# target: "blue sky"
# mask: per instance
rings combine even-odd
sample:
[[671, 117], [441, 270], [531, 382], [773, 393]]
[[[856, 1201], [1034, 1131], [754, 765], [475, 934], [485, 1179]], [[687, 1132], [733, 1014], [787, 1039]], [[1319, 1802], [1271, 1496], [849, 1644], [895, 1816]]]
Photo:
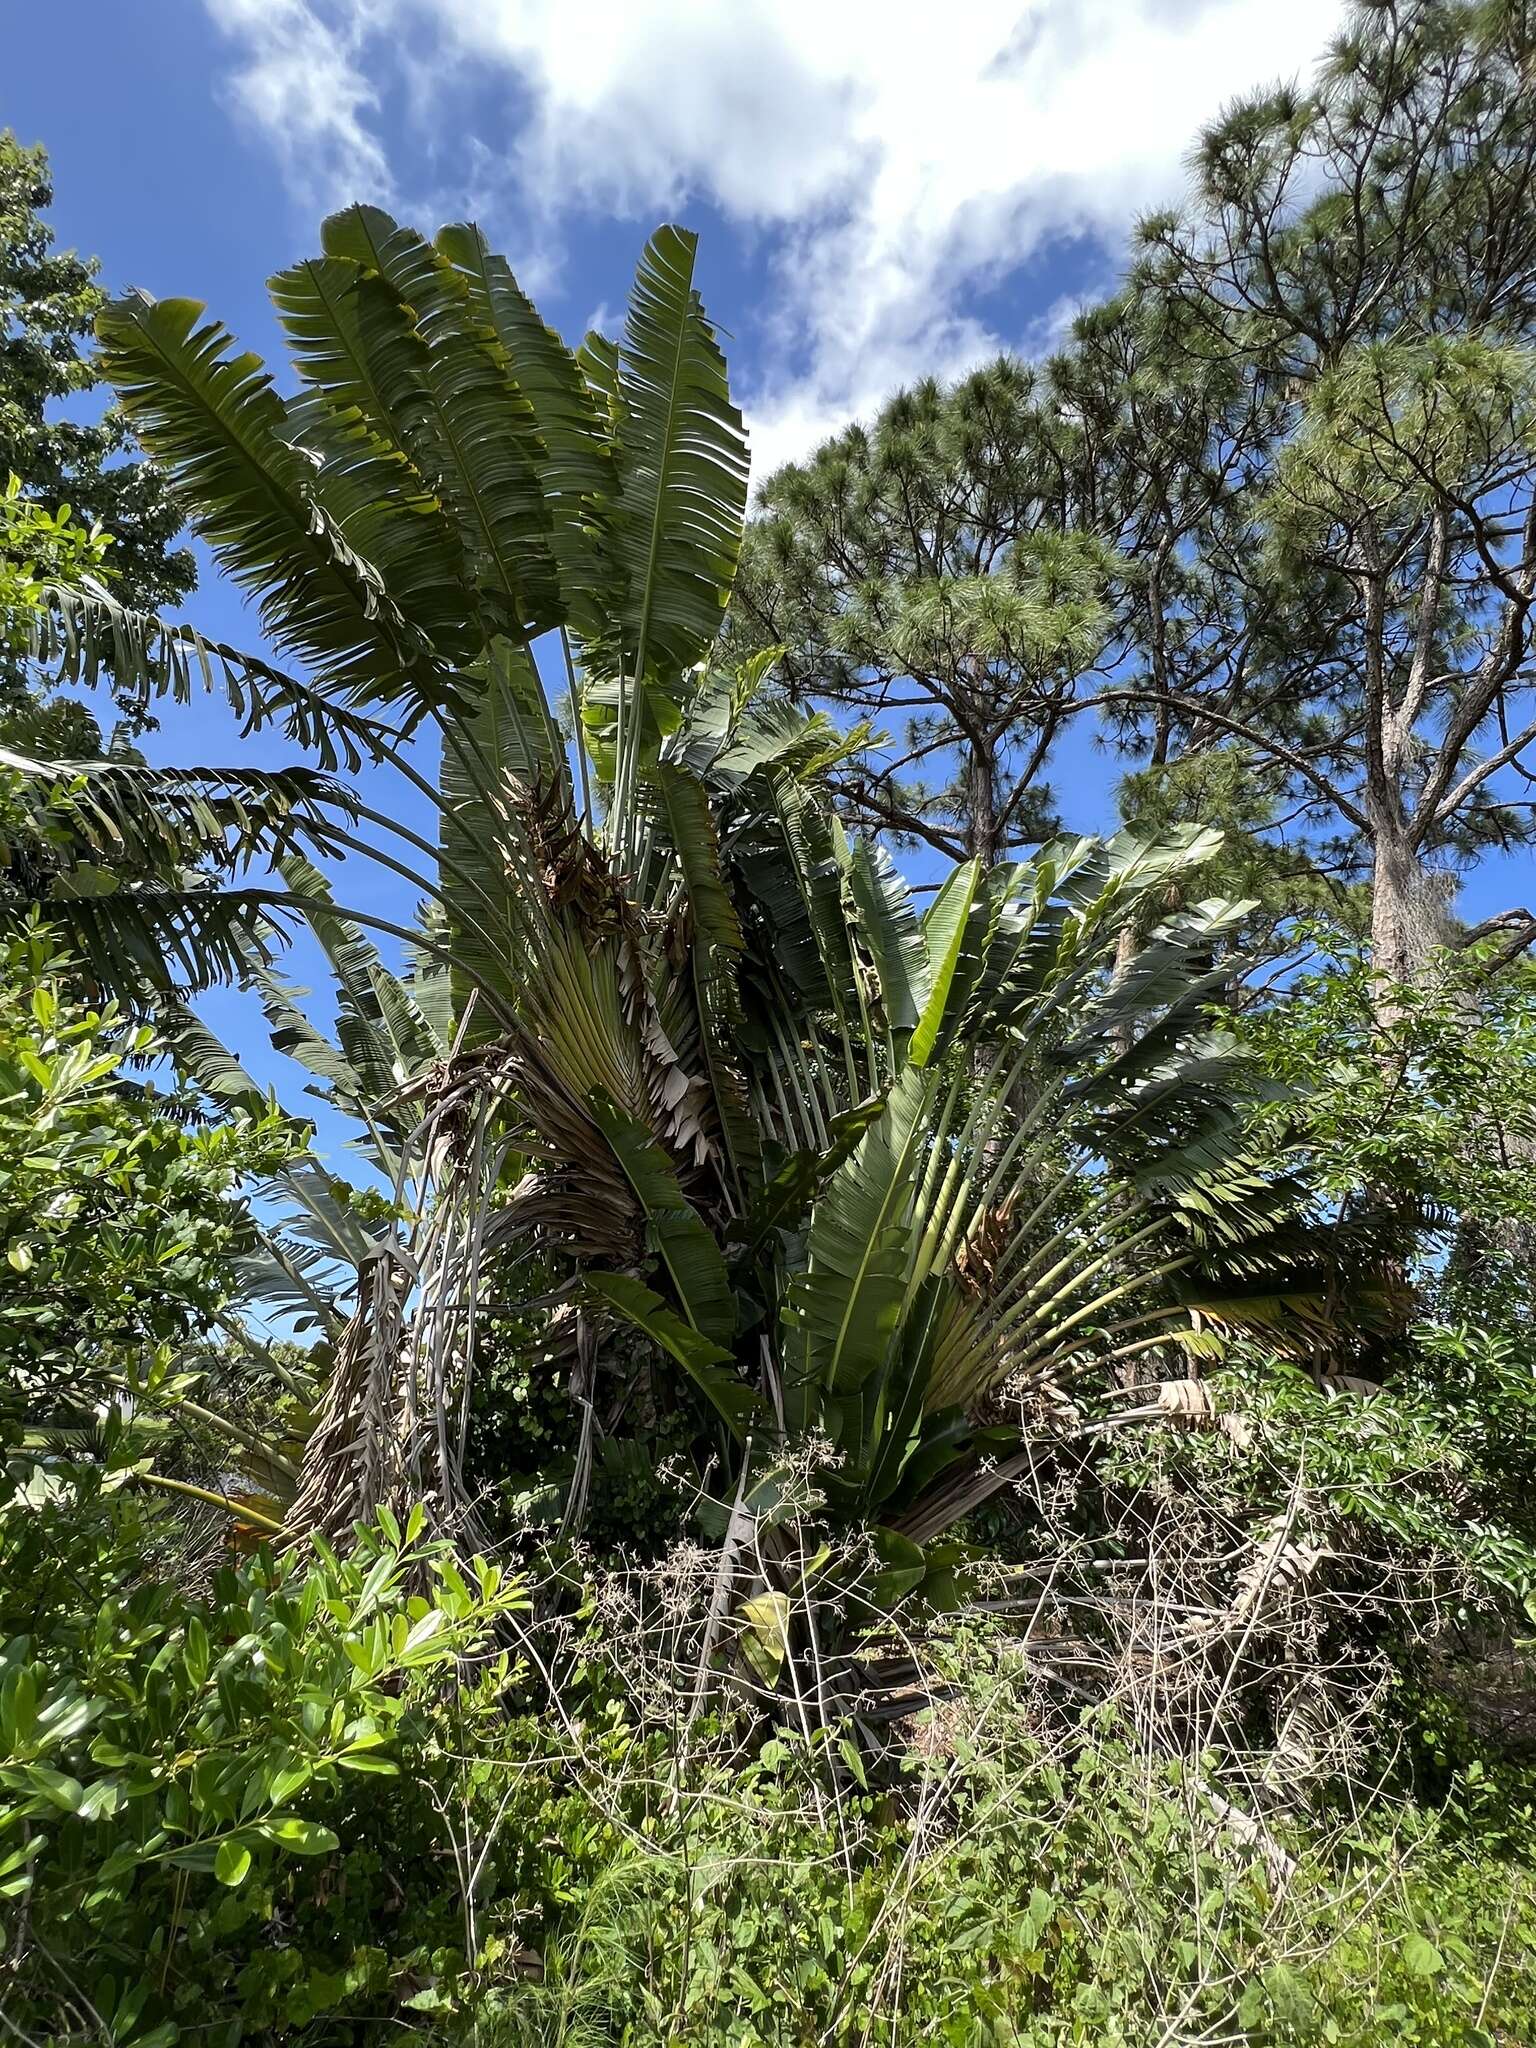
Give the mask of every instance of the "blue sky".
[[[954, 374], [1003, 347], [1039, 352], [1061, 331], [1076, 302], [1112, 284], [1135, 213], [1178, 199], [1196, 129], [1243, 89], [1307, 71], [1341, 20], [1334, 0], [977, 0], [945, 10], [901, 0], [280, 0], [78, 0], [66, 13], [34, 5], [8, 9], [0, 121], [51, 150], [59, 240], [100, 255], [107, 284], [202, 298], [249, 347], [278, 356], [263, 279], [316, 247], [320, 214], [352, 198], [375, 199], [428, 231], [445, 219], [479, 218], [555, 325], [574, 336], [595, 318], [616, 320], [639, 244], [658, 218], [679, 218], [700, 230], [704, 298], [723, 327], [759, 470], [796, 455], [918, 373]], [[1056, 785], [1073, 824], [1102, 822], [1110, 776], [1082, 734], [1058, 757]], [[153, 748], [164, 758], [217, 758], [229, 733], [215, 708], [169, 717]], [[239, 600], [208, 567], [188, 610], [210, 633], [250, 646], [255, 628]], [[1481, 878], [1470, 900], [1491, 908], [1511, 899], [1509, 876]], [[282, 759], [282, 742], [264, 738], [245, 758]], [[399, 891], [376, 882], [377, 902], [400, 914]]]
[[109, 282], [201, 297], [263, 353], [273, 338], [261, 280], [315, 246], [318, 216], [350, 198], [373, 198], [428, 229], [446, 218], [478, 217], [557, 326], [580, 331], [601, 309], [619, 307], [638, 242], [658, 217], [681, 217], [702, 232], [705, 297], [733, 339], [732, 364], [762, 465], [795, 455], [917, 373], [951, 374], [1003, 346], [1038, 349], [1059, 329], [1076, 298], [1112, 282], [1133, 214], [1178, 196], [1193, 134], [1234, 92], [1308, 69], [1339, 21], [1334, 0], [975, 0], [936, 27], [932, 9], [896, 0], [487, 0], [82, 0], [69, 12], [68, 72], [61, 73], [58, 17], [38, 6], [9, 11], [0, 117], [54, 153], [61, 237], [101, 254]]

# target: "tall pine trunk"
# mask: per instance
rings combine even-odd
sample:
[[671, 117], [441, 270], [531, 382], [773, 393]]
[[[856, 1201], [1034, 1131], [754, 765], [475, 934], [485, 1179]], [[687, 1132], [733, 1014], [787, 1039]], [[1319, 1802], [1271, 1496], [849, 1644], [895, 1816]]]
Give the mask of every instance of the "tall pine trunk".
[[989, 872], [999, 857], [997, 817], [998, 811], [997, 766], [992, 746], [985, 735], [969, 735], [969, 758], [966, 764], [967, 806], [969, 813], [968, 852], [979, 860], [983, 874]]
[[1425, 881], [1419, 857], [1399, 819], [1382, 819], [1373, 833], [1371, 880], [1371, 951], [1373, 971], [1381, 988], [1381, 1022], [1388, 1023], [1398, 1010], [1393, 991], [1397, 985], [1413, 983], [1422, 972], [1427, 954], [1429, 933]]
[[[1371, 801], [1367, 807], [1371, 826], [1371, 925], [1372, 1008], [1379, 1039], [1379, 1058], [1390, 1076], [1401, 1078], [1401, 1061], [1407, 1056], [1393, 1035], [1406, 1014], [1401, 991], [1421, 980], [1428, 960], [1432, 931], [1425, 872], [1395, 789], [1386, 801]], [[1359, 1368], [1368, 1379], [1387, 1380], [1405, 1345], [1415, 1312], [1412, 1274], [1421, 1221], [1417, 1204], [1391, 1184], [1368, 1186], [1364, 1197], [1388, 1228], [1382, 1276], [1383, 1305], [1379, 1329], [1366, 1344]]]

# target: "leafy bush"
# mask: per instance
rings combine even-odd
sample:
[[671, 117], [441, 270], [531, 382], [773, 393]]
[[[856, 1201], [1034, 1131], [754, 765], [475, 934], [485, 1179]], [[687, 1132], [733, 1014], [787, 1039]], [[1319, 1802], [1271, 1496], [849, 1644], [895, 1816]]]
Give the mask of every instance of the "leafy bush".
[[1249, 1017], [1244, 1028], [1250, 1051], [1285, 1091], [1268, 1114], [1283, 1141], [1294, 1149], [1316, 1209], [1341, 1229], [1363, 1210], [1387, 1208], [1402, 1227], [1400, 1249], [1422, 1261], [1417, 1277], [1433, 1289], [1452, 1283], [1481, 1295], [1498, 1314], [1531, 1313], [1530, 1258], [1519, 1256], [1536, 1224], [1536, 971], [1526, 964], [1489, 978], [1478, 959], [1444, 955], [1422, 985], [1393, 988], [1389, 1004], [1366, 956], [1345, 949], [1325, 970], [1294, 983], [1283, 1001]]
[[[96, 754], [103, 744], [100, 728], [89, 710], [76, 700], [34, 693], [23, 686], [23, 660], [51, 584], [112, 575], [107, 558], [112, 541], [97, 525], [83, 526], [66, 503], [55, 512], [25, 495], [19, 479], [11, 475], [0, 492], [0, 747], [49, 758], [68, 759]], [[0, 854], [0, 899], [4, 894], [16, 849], [8, 847]], [[6, 774], [0, 770], [0, 816], [6, 809]]]
[[[486, 1659], [452, 1706], [461, 1732], [492, 1711], [508, 1667], [490, 1642], [496, 1621], [520, 1604], [520, 1591], [488, 1563], [466, 1576], [443, 1548], [422, 1545], [420, 1510], [401, 1528], [389, 1515], [343, 1559], [321, 1544], [313, 1561], [267, 1556], [219, 1567], [201, 1597], [154, 1580], [135, 1584], [112, 1540], [143, 1534], [114, 1526], [111, 1497], [39, 1469], [0, 1520], [5, 1623], [28, 1622], [0, 1648], [0, 1874], [13, 1972], [7, 2011], [18, 2025], [151, 2048], [218, 2024], [231, 2041], [250, 2029], [299, 2027], [317, 2012], [375, 2010], [415, 1988], [409, 1971], [443, 1967], [430, 1938], [446, 1931], [443, 1914], [396, 1915], [389, 1894], [438, 1825], [430, 1785], [452, 1775], [439, 1750], [438, 1693], [458, 1684], [466, 1657]], [[93, 1539], [103, 1595], [93, 1603], [72, 1568], [61, 1574], [52, 1562], [61, 1536], [76, 1565]]]
[[69, 1420], [120, 1394], [169, 1397], [193, 1341], [205, 1337], [235, 1290], [234, 1259], [250, 1232], [241, 1185], [273, 1167], [292, 1148], [288, 1125], [276, 1114], [213, 1125], [191, 1125], [174, 1102], [121, 1082], [123, 1062], [152, 1056], [158, 1043], [149, 1027], [128, 1025], [111, 1004], [91, 1009], [71, 992], [69, 963], [54, 951], [46, 934], [35, 929], [0, 946], [0, 1266], [7, 1278], [0, 1309], [0, 1444], [30, 1423]]

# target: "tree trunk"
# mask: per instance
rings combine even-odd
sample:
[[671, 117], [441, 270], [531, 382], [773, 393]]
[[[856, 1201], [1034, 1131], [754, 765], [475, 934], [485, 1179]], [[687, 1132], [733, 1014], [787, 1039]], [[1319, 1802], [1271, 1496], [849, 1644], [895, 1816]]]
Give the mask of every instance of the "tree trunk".
[[[1374, 1019], [1380, 1038], [1379, 1057], [1389, 1074], [1397, 1074], [1403, 1054], [1390, 1035], [1406, 1014], [1399, 991], [1421, 979], [1430, 949], [1433, 927], [1423, 867], [1406, 829], [1399, 804], [1372, 806], [1371, 945]], [[1402, 1353], [1415, 1312], [1412, 1273], [1421, 1224], [1417, 1205], [1390, 1182], [1365, 1188], [1366, 1203], [1377, 1210], [1390, 1231], [1381, 1275], [1383, 1306], [1378, 1327], [1366, 1337], [1359, 1368], [1364, 1376], [1385, 1383]]]
[[969, 822], [968, 839], [970, 853], [980, 861], [983, 875], [991, 870], [998, 858], [997, 833], [997, 784], [996, 763], [991, 747], [984, 738], [971, 735], [967, 768]]
[[1379, 985], [1378, 1020], [1386, 1026], [1401, 1013], [1393, 993], [1396, 986], [1415, 983], [1421, 976], [1432, 947], [1435, 919], [1426, 878], [1417, 852], [1399, 819], [1373, 820], [1371, 887], [1371, 953], [1373, 973]]

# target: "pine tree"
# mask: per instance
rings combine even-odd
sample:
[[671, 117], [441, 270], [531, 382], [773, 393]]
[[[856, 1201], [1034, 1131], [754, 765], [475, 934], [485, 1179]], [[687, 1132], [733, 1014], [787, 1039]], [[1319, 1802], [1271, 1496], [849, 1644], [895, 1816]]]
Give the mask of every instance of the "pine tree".
[[[792, 687], [877, 719], [896, 708], [914, 715], [904, 748], [863, 754], [847, 777], [855, 813], [956, 850], [1000, 852], [1045, 822], [1043, 772], [1064, 719], [1096, 711], [1135, 773], [1125, 799], [1154, 814], [1221, 810], [1286, 848], [1300, 905], [1324, 883], [1368, 883], [1371, 947], [1385, 980], [1410, 980], [1450, 925], [1444, 913], [1453, 873], [1488, 849], [1530, 843], [1536, 767], [1536, 13], [1526, 0], [1361, 0], [1310, 90], [1278, 89], [1239, 102], [1200, 139], [1191, 205], [1142, 224], [1139, 255], [1117, 295], [1077, 321], [1069, 346], [1038, 371], [1005, 359], [947, 393], [927, 384], [767, 484], [738, 603], [738, 628], [787, 644]], [[1510, 946], [1536, 938], [1536, 917], [1516, 909], [1497, 920]], [[937, 761], [953, 772], [945, 786], [911, 789], [900, 778]]]
[[1044, 771], [1080, 675], [1100, 651], [1111, 559], [1093, 536], [1066, 530], [1062, 517], [1063, 476], [1057, 422], [1041, 407], [1031, 371], [1004, 359], [946, 391], [930, 380], [892, 398], [871, 427], [851, 426], [807, 462], [782, 469], [766, 484], [737, 585], [733, 630], [739, 642], [784, 645], [783, 671], [794, 694], [847, 707], [875, 726], [877, 740], [837, 772], [838, 797], [851, 819], [956, 857], [977, 854], [988, 864], [1054, 828], [1054, 805]]
[[1371, 0], [1357, 8], [1309, 93], [1279, 90], [1240, 102], [1200, 140], [1196, 202], [1185, 217], [1150, 221], [1130, 292], [1185, 360], [1220, 380], [1235, 370], [1266, 422], [1255, 460], [1240, 456], [1233, 431], [1213, 445], [1230, 478], [1227, 506], [1191, 536], [1190, 556], [1242, 613], [1231, 652], [1206, 678], [1186, 677], [1170, 701], [1147, 685], [1131, 709], [1144, 742], [1163, 730], [1236, 739], [1313, 819], [1337, 821], [1370, 877], [1373, 958], [1386, 980], [1410, 980], [1441, 933], [1449, 873], [1487, 847], [1527, 844], [1533, 831], [1525, 755], [1536, 747], [1533, 611], [1536, 596], [1536, 122], [1536, 16], [1519, 0]]

